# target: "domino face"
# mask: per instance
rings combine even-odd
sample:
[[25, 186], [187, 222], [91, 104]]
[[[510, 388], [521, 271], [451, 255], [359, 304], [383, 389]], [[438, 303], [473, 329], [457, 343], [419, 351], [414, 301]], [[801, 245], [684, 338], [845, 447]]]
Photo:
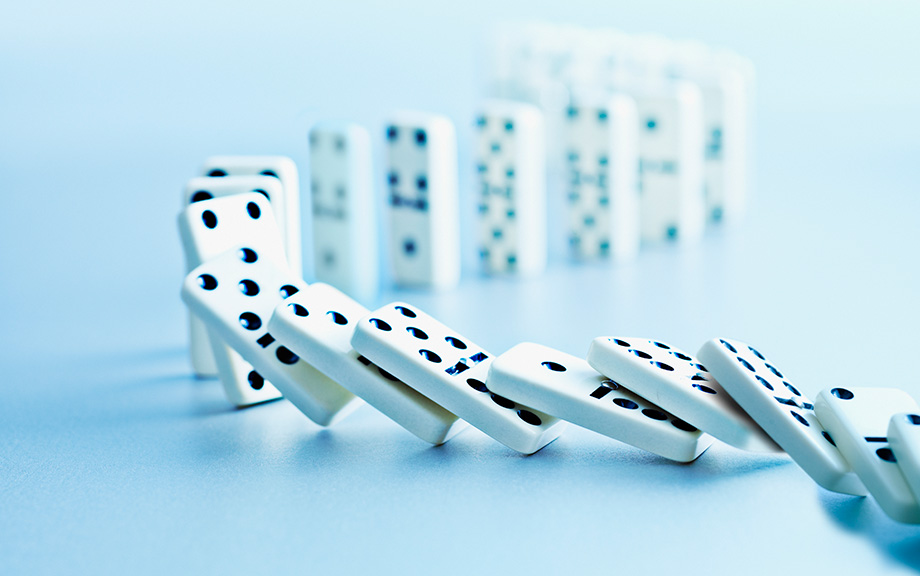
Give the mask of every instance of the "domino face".
[[493, 274], [505, 274], [536, 275], [546, 266], [546, 198], [545, 191], [546, 175], [543, 115], [536, 106], [508, 101], [490, 100], [482, 103], [476, 122], [477, 153], [476, 158], [477, 181], [480, 191], [479, 216], [479, 252], [484, 271]]
[[758, 350], [742, 342], [725, 339], [714, 339], [704, 343], [697, 356], [728, 393], [796, 462], [808, 474], [819, 484], [828, 490], [856, 495], [866, 495], [865, 488], [838, 450], [831, 435], [823, 428], [814, 413], [814, 407], [810, 400], [788, 381], [785, 375]]
[[309, 133], [314, 261], [315, 275], [318, 281], [330, 284], [359, 299], [368, 299], [376, 295], [378, 287], [378, 269], [375, 203], [372, 182], [372, 161], [370, 137], [364, 128], [355, 124], [324, 123], [314, 126]]
[[393, 115], [386, 129], [388, 205], [389, 219], [389, 249], [395, 282], [403, 286], [445, 289], [458, 284], [460, 272], [459, 215], [456, 138], [453, 126], [446, 117], [414, 112], [401, 112]]
[[594, 369], [694, 426], [726, 443], [741, 449], [755, 451], [778, 451], [779, 448], [722, 388], [705, 367], [693, 357], [678, 349], [662, 342], [635, 338], [600, 337], [593, 340], [586, 359]]
[[[285, 262], [283, 243], [269, 200], [262, 194], [255, 192], [247, 192], [226, 196], [218, 196], [211, 199], [199, 199], [181, 212], [178, 218], [178, 226], [189, 271], [203, 263], [244, 243], [258, 247], [259, 251], [280, 262]], [[192, 348], [192, 358], [206, 356], [213, 364], [229, 400], [236, 406], [245, 406], [280, 398], [281, 394], [219, 337], [211, 337], [207, 328], [197, 317], [190, 315], [191, 345], [199, 348]], [[192, 186], [190, 190], [202, 191], [198, 186]]]
[[[280, 180], [266, 176], [236, 176], [221, 178], [195, 177], [187, 182], [182, 195], [182, 209], [193, 203], [236, 194], [251, 192], [259, 193], [270, 199], [274, 198], [273, 211], [277, 213], [284, 213]], [[191, 366], [198, 377], [215, 377], [218, 372], [207, 331], [201, 322], [193, 316], [189, 316]], [[186, 252], [187, 271], [201, 263], [201, 259], [195, 260]]]
[[574, 258], [589, 259], [610, 257], [620, 260], [629, 260], [635, 256], [639, 247], [639, 199], [637, 185], [638, 159], [637, 109], [634, 99], [624, 95], [617, 95], [600, 103], [570, 106], [567, 111], [566, 140], [566, 162], [568, 178], [568, 232], [570, 249]]
[[914, 496], [920, 495], [920, 412], [912, 413], [899, 413], [892, 416], [889, 422], [888, 431], [888, 441], [899, 468]]
[[703, 232], [704, 218], [703, 175], [704, 149], [702, 107], [702, 98], [699, 88], [690, 83], [678, 83], [672, 88], [664, 88], [651, 92], [637, 92], [636, 97], [639, 121], [640, 193], [641, 237], [644, 242], [658, 242], [665, 240], [697, 240]]
[[209, 177], [246, 176], [258, 175], [276, 178], [280, 183], [283, 197], [276, 201], [277, 195], [271, 199], [276, 210], [276, 216], [282, 232], [289, 267], [297, 276], [302, 276], [302, 242], [301, 235], [299, 178], [296, 164], [289, 158], [281, 156], [214, 156], [206, 159], [203, 169], [203, 174]]
[[275, 307], [288, 297], [306, 288], [306, 284], [278, 262], [252, 248], [242, 247], [211, 260], [194, 269], [186, 278], [182, 290], [183, 301], [200, 317], [211, 330], [222, 338], [261, 374], [272, 381], [279, 391], [310, 419], [322, 426], [327, 426], [342, 418], [360, 405], [360, 400], [300, 358], [266, 329]]
[[820, 422], [835, 440], [840, 451], [883, 510], [894, 520], [906, 523], [920, 523], [920, 506], [899, 468], [887, 437], [889, 422], [894, 414], [904, 412], [920, 413], [920, 408], [910, 395], [903, 391], [891, 388], [848, 388], [826, 389], [821, 391], [815, 401], [815, 412]]
[[487, 376], [493, 357], [478, 346], [416, 308], [405, 303], [395, 302], [376, 310], [360, 321], [352, 339], [352, 345], [359, 353], [435, 402], [503, 444], [526, 455], [535, 452], [559, 436], [565, 427], [565, 422], [491, 392], [488, 387]]
[[357, 323], [369, 313], [367, 309], [334, 287], [320, 283], [315, 283], [289, 297], [276, 308], [269, 323], [268, 330], [299, 356], [331, 379], [339, 383], [424, 441], [438, 446], [466, 427], [466, 423], [356, 352], [350, 344]]
[[708, 219], [714, 222], [725, 221], [736, 221], [743, 213], [745, 201], [746, 150], [747, 146], [746, 119], [747, 103], [744, 78], [738, 71], [720, 70], [716, 76], [700, 84], [703, 96], [703, 108], [705, 139], [704, 192]]
[[540, 410], [594, 431], [676, 461], [689, 462], [695, 459], [711, 445], [712, 439], [695, 428], [598, 373], [584, 360], [538, 344], [522, 343], [501, 355], [492, 363], [487, 380], [491, 390], [505, 397], [514, 398]]

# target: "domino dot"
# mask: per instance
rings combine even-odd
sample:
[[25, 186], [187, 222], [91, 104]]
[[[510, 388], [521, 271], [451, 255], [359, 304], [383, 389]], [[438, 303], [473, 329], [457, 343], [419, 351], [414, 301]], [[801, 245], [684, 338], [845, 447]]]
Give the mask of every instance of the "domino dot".
[[214, 229], [217, 225], [218, 221], [216, 215], [210, 210], [205, 210], [201, 215], [202, 220], [205, 226], [210, 229]]
[[457, 349], [463, 350], [467, 349], [467, 345], [459, 339], [455, 337], [450, 336], [446, 336], [445, 341], [453, 347]]
[[608, 115], [607, 111], [603, 110], [599, 110], [597, 115], [598, 121], [602, 122], [606, 121], [608, 119]]
[[728, 342], [724, 340], [720, 339], [720, 343], [730, 351], [733, 353], [737, 354], [737, 350]]
[[668, 416], [664, 413], [662, 411], [650, 408], [642, 409], [642, 414], [649, 418], [660, 421], [667, 420]]
[[614, 404], [626, 409], [633, 410], [638, 408], [638, 404], [630, 400], [623, 398], [617, 398], [613, 400]]
[[266, 191], [262, 189], [253, 189], [252, 192], [262, 194], [266, 199], [271, 200], [270, 196], [267, 191]]
[[258, 257], [257, 253], [253, 250], [249, 248], [241, 248], [239, 254], [241, 260], [246, 263], [253, 263], [257, 261]]
[[251, 388], [255, 390], [260, 390], [264, 385], [264, 378], [254, 370], [249, 372], [247, 379], [249, 383]]
[[688, 432], [696, 432], [697, 428], [682, 420], [676, 418], [670, 422], [672, 425], [680, 430]]
[[682, 360], [688, 361], [692, 361], [691, 357], [683, 353], [676, 351], [673, 350], [669, 352], [669, 353]]
[[335, 147], [337, 151], [344, 151], [346, 146], [345, 141], [343, 138], [339, 137], [335, 139]]
[[578, 110], [574, 107], [569, 106], [566, 111], [567, 115], [567, 117], [572, 119], [578, 116]]
[[415, 130], [415, 142], [420, 146], [424, 146], [427, 141], [427, 133], [423, 130]]
[[300, 317], [305, 317], [309, 315], [309, 311], [303, 306], [296, 303], [292, 303], [288, 306], [293, 310], [294, 314]]
[[283, 346], [279, 346], [276, 350], [276, 356], [280, 362], [284, 364], [291, 365], [298, 363], [299, 357], [287, 348]]
[[514, 219], [516, 215], [516, 214], [515, 210], [511, 209], [510, 209], [506, 211], [506, 217], [509, 219]]
[[499, 142], [493, 142], [490, 147], [490, 151], [493, 153], [497, 153], [501, 151], [501, 147]]
[[608, 157], [606, 156], [600, 156], [598, 159], [598, 164], [601, 166], [607, 166], [609, 162]]
[[197, 191], [192, 195], [190, 199], [190, 203], [193, 203], [206, 200], [214, 198], [213, 196], [209, 191], [200, 190], [202, 191]]
[[767, 381], [763, 378], [758, 375], [754, 377], [766, 388], [771, 391], [773, 391], [774, 387]]
[[776, 368], [769, 364], [765, 364], [766, 367], [775, 375], [779, 378], [784, 378], [784, 377]]
[[[737, 357], [737, 360], [746, 368], [750, 371], [752, 372], [756, 372], [755, 368], [749, 363], [741, 357]], [[772, 390], [772, 386], [770, 389]]]
[[337, 186], [336, 189], [336, 197], [341, 199], [346, 197], [346, 190], [344, 186]]
[[620, 346], [626, 347], [630, 347], [629, 343], [623, 340], [619, 339], [612, 339], [613, 342]]
[[702, 365], [698, 363], [691, 363], [690, 366], [694, 368], [703, 372], [708, 372], [708, 371], [705, 366]]
[[395, 141], [398, 137], [398, 129], [394, 126], [387, 127], [386, 136], [388, 141]]
[[513, 168], [508, 168], [506, 171], [506, 175], [508, 178], [512, 178], [515, 176], [515, 172]]
[[256, 219], [260, 218], [261, 214], [261, 210], [257, 204], [253, 202], [249, 202], [246, 208], [247, 212], [252, 219]]
[[428, 340], [428, 335], [423, 331], [417, 328], [413, 327], [407, 327], [407, 332], [414, 337], [418, 339], [424, 340]]
[[508, 399], [493, 393], [492, 393], [490, 397], [494, 403], [504, 408], [511, 409], [515, 407], [515, 403]]
[[517, 262], [517, 256], [513, 254], [509, 254], [506, 259], [508, 264], [509, 268], [511, 268], [515, 266]]
[[499, 239], [502, 237], [503, 233], [501, 229], [496, 228], [492, 230], [492, 235], [494, 239]]
[[311, 132], [309, 135], [309, 143], [311, 147], [316, 147], [319, 143], [319, 139], [317, 134]]
[[406, 317], [415, 318], [417, 315], [410, 309], [406, 307], [402, 306], [396, 306], [395, 309], [401, 314]]
[[290, 285], [283, 285], [279, 290], [282, 299], [286, 299], [300, 291], [297, 287]]
[[480, 128], [484, 128], [487, 124], [487, 119], [483, 116], [478, 116], [475, 121], [475, 125]]
[[905, 417], [909, 423], [913, 425], [920, 425], [920, 415], [913, 414], [909, 414]]
[[828, 432], [824, 431], [822, 431], [822, 435], [826, 441], [830, 443], [831, 445], [836, 447], [836, 443], [835, 442]]
[[853, 398], [854, 394], [850, 391], [846, 389], [842, 388], [835, 388], [831, 390], [831, 394], [839, 399], [844, 400], [849, 400]]
[[754, 348], [748, 345], [748, 349], [756, 356], [761, 360], [766, 361], [766, 359], [759, 351]]
[[384, 321], [376, 318], [372, 318], [368, 321], [372, 324], [377, 328], [382, 331], [391, 331], [392, 329], [390, 325]]
[[209, 274], [201, 274], [198, 279], [200, 287], [206, 290], [214, 290], [218, 284], [216, 278]]
[[258, 294], [260, 290], [258, 285], [254, 281], [247, 279], [245, 279], [239, 282], [239, 287], [242, 293], [247, 296], [254, 296]]
[[716, 394], [715, 390], [707, 386], [700, 384], [693, 384], [692, 387], [702, 392], [709, 394]]
[[646, 126], [648, 130], [653, 130], [657, 127], [657, 123], [655, 119], [653, 118], [649, 118], [646, 122]]
[[260, 175], [268, 176], [276, 178], [279, 178], [278, 174], [272, 170], [268, 169], [267, 169], [260, 172]]
[[630, 349], [629, 352], [640, 358], [645, 359], [647, 360], [652, 358], [653, 357], [649, 354], [643, 351], [634, 349]]
[[225, 170], [218, 168], [216, 168], [209, 171], [208, 176], [211, 177], [224, 177], [228, 175], [228, 174]]
[[890, 448], [884, 447], [876, 450], [876, 455], [881, 459], [888, 462], [894, 463], [898, 462], [894, 454]]
[[563, 372], [567, 370], [564, 366], [558, 363], [550, 361], [546, 361], [541, 363], [542, 366], [552, 371], [559, 372]]
[[427, 178], [424, 176], [419, 176], [416, 181], [417, 188], [422, 191], [428, 190], [427, 189]]
[[657, 347], [667, 350], [670, 350], [670, 346], [667, 345], [663, 343], [655, 341], [650, 342]]
[[484, 393], [489, 391], [484, 382], [480, 380], [472, 378], [467, 379], [467, 383], [470, 387], [479, 392], [483, 392]]
[[415, 253], [416, 249], [415, 242], [410, 239], [405, 241], [403, 245], [403, 249], [405, 253], [411, 255]]
[[389, 172], [387, 177], [389, 185], [394, 186], [398, 184], [399, 180], [398, 174], [394, 172]]
[[335, 311], [328, 311], [326, 314], [332, 318], [333, 322], [339, 325], [345, 325], [349, 322], [346, 317], [340, 313]]
[[786, 388], [796, 396], [801, 396], [801, 394], [797, 389], [787, 382], [783, 382]]
[[656, 367], [665, 371], [674, 371], [673, 367], [665, 363], [656, 361], [651, 364]]
[[691, 378], [692, 381], [709, 381], [709, 379], [705, 376], [701, 374], [697, 373], [698, 374], [694, 374]]
[[420, 349], [419, 352], [421, 356], [427, 360], [433, 363], [440, 363], [441, 359], [439, 355], [432, 351], [424, 349]]
[[251, 312], [245, 312], [240, 315], [239, 320], [242, 327], [248, 330], [252, 331], [257, 330], [261, 327], [262, 323], [260, 318], [255, 314]]
[[513, 121], [509, 120], [507, 120], [504, 125], [504, 127], [505, 131], [510, 132], [514, 131], [514, 126]]
[[526, 423], [535, 426], [540, 426], [542, 423], [542, 421], [537, 415], [530, 411], [521, 409], [517, 411], [518, 416]]
[[807, 427], [810, 426], [809, 422], [802, 416], [796, 412], [794, 411], [790, 411], [790, 413], [798, 422]]

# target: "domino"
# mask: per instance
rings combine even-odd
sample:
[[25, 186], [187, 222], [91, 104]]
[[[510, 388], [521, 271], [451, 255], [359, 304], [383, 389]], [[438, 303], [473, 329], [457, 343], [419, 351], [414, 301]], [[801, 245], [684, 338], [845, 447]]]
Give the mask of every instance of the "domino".
[[339, 383], [412, 433], [425, 441], [435, 445], [442, 444], [466, 427], [466, 423], [356, 352], [350, 344], [357, 322], [370, 313], [367, 309], [334, 287], [320, 283], [314, 283], [286, 299], [275, 309], [267, 329], [295, 353], [331, 379]]
[[814, 413], [814, 407], [810, 400], [795, 386], [758, 350], [742, 342], [724, 339], [713, 339], [704, 344], [697, 355], [724, 389], [799, 466], [821, 486], [832, 491], [861, 496], [866, 494], [865, 488], [838, 450], [831, 435], [823, 428]]
[[261, 374], [270, 380], [280, 392], [308, 417], [321, 426], [328, 426], [343, 418], [361, 404], [360, 400], [300, 358], [266, 329], [270, 318], [277, 305], [290, 296], [304, 289], [308, 286], [278, 261], [254, 248], [243, 246], [206, 262], [192, 271], [185, 279], [182, 290], [182, 299], [205, 323], [215, 334], [222, 338]]
[[378, 264], [375, 202], [372, 181], [372, 160], [370, 136], [364, 128], [356, 124], [340, 123], [322, 123], [313, 127], [309, 133], [314, 261], [315, 276], [318, 281], [330, 284], [359, 299], [368, 300], [376, 295], [378, 288]]
[[453, 287], [459, 282], [460, 272], [459, 213], [456, 138], [452, 123], [446, 117], [418, 112], [399, 112], [392, 115], [386, 129], [389, 242], [389, 249], [394, 280], [401, 286], [441, 289]]
[[638, 142], [640, 163], [639, 174], [641, 233], [642, 241], [652, 243], [671, 240], [695, 241], [701, 237], [705, 221], [703, 190], [704, 136], [702, 98], [700, 89], [692, 83], [677, 82], [672, 85], [655, 89], [637, 89], [630, 92], [636, 99], [639, 122]]
[[724, 390], [703, 365], [691, 356], [676, 348], [658, 341], [629, 338], [600, 337], [592, 340], [586, 360], [597, 371], [703, 431], [728, 444], [741, 449], [753, 451], [779, 451], [778, 447]]
[[920, 465], [920, 414], [915, 413], [899, 413], [892, 416], [888, 426], [888, 437], [889, 445], [898, 466], [907, 483], [915, 497], [920, 502]]
[[[178, 226], [189, 271], [209, 260], [237, 247], [243, 242], [258, 247], [260, 251], [281, 262], [285, 259], [282, 239], [268, 199], [257, 191], [218, 197], [208, 200], [199, 199], [181, 212], [178, 218]], [[213, 334], [209, 338], [207, 326], [191, 314], [193, 331], [192, 336], [199, 334], [208, 338], [199, 342], [199, 346], [208, 345], [208, 350], [198, 350], [214, 363], [228, 399], [235, 405], [241, 407], [280, 398], [281, 394], [218, 336]], [[197, 185], [188, 189], [195, 190]]]
[[479, 217], [479, 252], [484, 271], [491, 274], [516, 274], [524, 276], [537, 275], [545, 269], [547, 256], [546, 221], [546, 171], [543, 115], [537, 107], [527, 104], [498, 100], [488, 100], [481, 105], [476, 121], [477, 154], [476, 159], [477, 182], [480, 190]]
[[490, 368], [487, 381], [491, 391], [504, 397], [516, 399], [534, 408], [615, 439], [679, 462], [692, 462], [711, 445], [713, 439], [687, 423], [621, 387], [616, 382], [601, 375], [584, 360], [538, 344], [521, 343], [496, 358]]
[[302, 239], [301, 235], [299, 178], [296, 164], [289, 158], [281, 156], [213, 156], [206, 159], [202, 173], [209, 177], [260, 175], [276, 178], [281, 183], [282, 198], [272, 197], [272, 202], [285, 244], [285, 251], [289, 268], [298, 276], [302, 276]]
[[640, 241], [638, 180], [638, 120], [636, 102], [629, 96], [618, 94], [592, 104], [571, 105], [567, 110], [566, 141], [566, 162], [568, 177], [568, 237], [571, 254], [577, 259], [611, 258], [624, 261], [634, 258], [638, 250]]
[[815, 413], [821, 423], [834, 439], [841, 453], [886, 514], [896, 521], [915, 524], [920, 523], [920, 507], [898, 466], [894, 453], [888, 444], [887, 431], [892, 415], [903, 412], [920, 412], [920, 408], [910, 395], [903, 391], [891, 388], [838, 388], [821, 390], [815, 401]]
[[534, 453], [558, 437], [566, 426], [565, 422], [494, 393], [488, 387], [487, 375], [493, 358], [491, 354], [415, 307], [396, 301], [374, 311], [359, 322], [352, 339], [352, 345], [357, 352], [433, 401], [506, 446], [524, 454]]
[[[192, 203], [230, 195], [251, 192], [261, 193], [268, 199], [274, 198], [273, 213], [283, 213], [283, 198], [280, 181], [276, 178], [261, 176], [238, 176], [221, 178], [195, 177], [187, 182], [182, 195], [182, 205], [183, 209]], [[190, 355], [193, 369], [197, 376], [203, 378], [217, 376], [217, 368], [206, 328], [198, 319], [189, 315]], [[186, 257], [187, 267], [186, 272], [201, 263], [201, 259], [194, 261]]]

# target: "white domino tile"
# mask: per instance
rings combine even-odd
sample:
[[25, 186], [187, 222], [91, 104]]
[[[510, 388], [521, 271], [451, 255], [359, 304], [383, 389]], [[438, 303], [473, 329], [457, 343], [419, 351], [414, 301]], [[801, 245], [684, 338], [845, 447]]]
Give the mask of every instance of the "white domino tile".
[[896, 414], [891, 417], [888, 428], [888, 442], [898, 465], [914, 496], [920, 501], [920, 411], [916, 412], [905, 412]]

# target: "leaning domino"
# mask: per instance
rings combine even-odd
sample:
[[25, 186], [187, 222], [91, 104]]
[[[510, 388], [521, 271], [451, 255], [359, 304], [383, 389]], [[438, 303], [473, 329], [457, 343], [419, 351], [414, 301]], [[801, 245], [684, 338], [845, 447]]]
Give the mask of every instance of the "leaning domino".
[[389, 240], [388, 245], [394, 280], [401, 286], [445, 289], [456, 285], [460, 276], [459, 212], [456, 138], [453, 124], [446, 117], [418, 112], [399, 112], [392, 115], [386, 129]]
[[465, 422], [372, 363], [353, 349], [350, 342], [357, 323], [369, 313], [367, 309], [334, 287], [320, 283], [314, 283], [288, 298], [275, 309], [268, 326], [269, 331], [295, 353], [331, 379], [345, 387], [421, 439], [435, 445], [442, 444], [467, 426]]
[[589, 364], [601, 373], [703, 431], [737, 448], [754, 451], [779, 451], [778, 447], [722, 388], [705, 367], [683, 351], [658, 341], [629, 338], [600, 337], [592, 340], [587, 357]]
[[697, 356], [726, 391], [796, 463], [820, 485], [829, 490], [856, 495], [866, 495], [865, 488], [835, 445], [833, 439], [823, 428], [814, 413], [813, 405], [761, 352], [742, 342], [724, 339], [713, 339], [703, 345]]
[[621, 387], [614, 381], [598, 373], [584, 360], [538, 344], [522, 343], [496, 358], [490, 368], [487, 381], [490, 390], [507, 398], [513, 398], [534, 408], [594, 431], [676, 461], [689, 462], [695, 459], [710, 446], [712, 439], [692, 426]]
[[356, 351], [435, 402], [493, 438], [513, 449], [526, 454], [535, 452], [558, 437], [566, 426], [564, 422], [494, 393], [488, 389], [487, 375], [493, 356], [412, 305], [396, 302], [378, 309], [360, 321], [352, 339], [352, 345]]
[[841, 452], [880, 507], [894, 520], [906, 523], [920, 523], [920, 506], [898, 466], [894, 453], [889, 446], [887, 437], [889, 422], [894, 414], [905, 412], [920, 412], [920, 408], [910, 395], [903, 391], [891, 388], [838, 388], [821, 390], [815, 401], [815, 412], [820, 422], [833, 438]]
[[916, 498], [920, 501], [920, 413], [900, 413], [893, 415], [889, 422], [888, 433], [889, 443], [901, 471]]

